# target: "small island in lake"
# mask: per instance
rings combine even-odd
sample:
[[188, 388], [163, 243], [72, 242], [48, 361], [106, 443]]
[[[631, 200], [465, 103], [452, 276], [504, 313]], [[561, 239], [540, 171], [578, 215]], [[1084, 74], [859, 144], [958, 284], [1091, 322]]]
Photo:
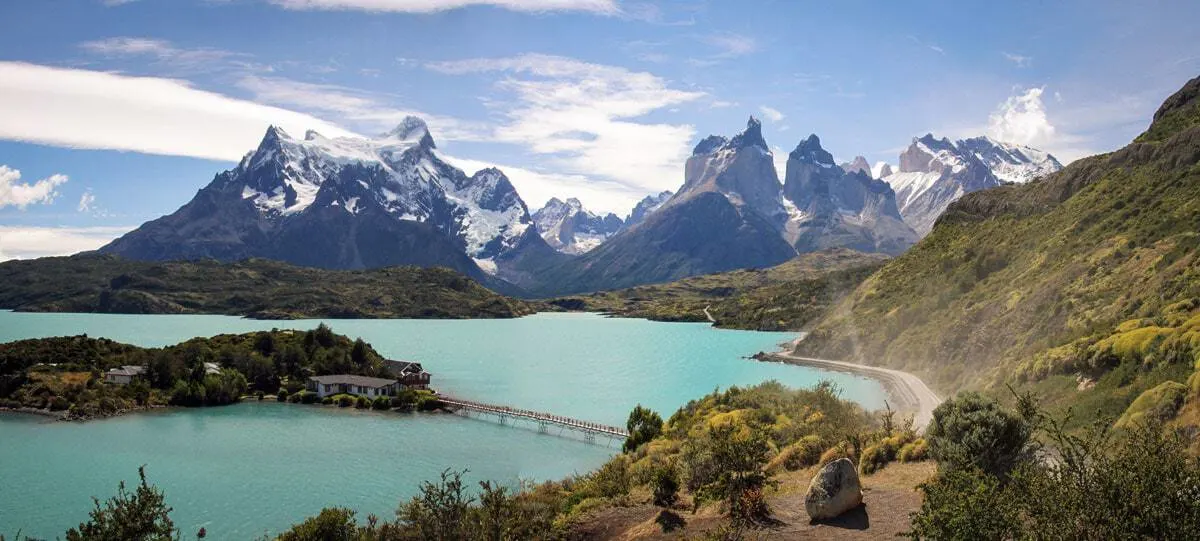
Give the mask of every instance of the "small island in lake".
[[144, 348], [86, 335], [23, 340], [0, 345], [0, 408], [53, 415], [72, 420], [83, 420], [166, 406], [214, 406], [238, 402], [244, 395], [271, 396], [281, 401], [334, 404], [379, 409], [402, 408], [434, 409], [437, 403], [429, 387], [431, 376], [420, 363], [386, 359], [367, 343], [336, 334], [323, 323], [310, 331], [276, 330], [196, 338], [165, 348]]

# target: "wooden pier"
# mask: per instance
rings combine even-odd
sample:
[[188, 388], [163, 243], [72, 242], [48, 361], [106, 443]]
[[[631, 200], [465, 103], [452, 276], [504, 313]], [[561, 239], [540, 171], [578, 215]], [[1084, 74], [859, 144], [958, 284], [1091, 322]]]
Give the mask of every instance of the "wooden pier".
[[535, 423], [540, 433], [547, 433], [553, 428], [558, 428], [560, 432], [565, 429], [582, 433], [587, 441], [594, 442], [597, 435], [606, 437], [623, 439], [628, 437], [628, 432], [622, 428], [536, 411], [483, 403], [444, 396], [437, 397], [447, 410], [468, 415], [473, 412], [488, 415], [496, 415], [501, 425], [506, 425], [509, 421], [525, 420]]

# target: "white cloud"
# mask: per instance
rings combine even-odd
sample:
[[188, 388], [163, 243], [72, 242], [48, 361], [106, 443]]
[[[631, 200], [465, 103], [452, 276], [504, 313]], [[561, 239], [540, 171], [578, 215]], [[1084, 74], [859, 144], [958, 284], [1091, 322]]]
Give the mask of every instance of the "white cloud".
[[580, 11], [613, 15], [620, 13], [616, 0], [267, 0], [286, 9], [305, 10], [360, 10], [378, 12], [430, 13], [483, 5], [525, 12], [570, 11]]
[[1045, 88], [1035, 87], [1026, 90], [1022, 93], [1009, 97], [989, 118], [988, 135], [998, 140], [1044, 148], [1055, 141], [1056, 129], [1049, 121], [1041, 97]]
[[13, 259], [29, 259], [41, 257], [68, 255], [84, 251], [94, 250], [135, 228], [132, 226], [70, 227], [0, 226], [0, 260]]
[[[428, 64], [429, 68], [446, 74], [507, 73], [497, 84], [499, 90], [513, 94], [514, 100], [491, 99], [491, 106], [500, 110], [507, 121], [495, 130], [492, 140], [520, 145], [543, 158], [539, 161], [561, 176], [584, 176], [594, 183], [612, 182], [642, 194], [678, 188], [694, 132], [694, 126], [637, 121], [644, 115], [702, 98], [704, 93], [671, 89], [666, 81], [650, 73], [632, 71], [619, 67], [588, 63], [565, 57], [529, 54], [510, 58], [476, 59]], [[597, 201], [592, 204], [601, 209], [607, 205]]]
[[84, 191], [81, 197], [79, 195], [79, 204], [75, 206], [77, 211], [99, 217], [108, 217], [108, 211], [104, 210], [100, 205], [96, 204], [96, 194], [91, 192], [91, 187]]
[[68, 180], [67, 175], [55, 174], [32, 183], [20, 183], [21, 171], [0, 164], [0, 208], [7, 206], [14, 206], [22, 210], [33, 204], [50, 204], [57, 195], [56, 188]]
[[388, 103], [389, 96], [361, 91], [341, 86], [300, 82], [283, 78], [267, 78], [256, 76], [245, 76], [237, 83], [239, 87], [252, 93], [255, 100], [285, 107], [292, 107], [334, 117], [367, 133], [381, 133], [394, 128], [405, 116], [414, 115], [423, 119], [429, 124], [436, 141], [483, 141], [489, 136], [487, 127], [482, 124], [393, 106]]
[[777, 146], [772, 146], [771, 150], [773, 162], [778, 177], [781, 182], [785, 180], [786, 166], [789, 153]]
[[764, 105], [759, 107], [760, 111], [766, 119], [772, 122], [778, 122], [784, 119], [785, 115], [777, 109]]
[[192, 88], [187, 82], [171, 79], [127, 76], [97, 71], [51, 67], [18, 62], [0, 62], [0, 138], [78, 148], [107, 149], [235, 161], [257, 145], [268, 125], [276, 124], [292, 134], [314, 129], [328, 136], [354, 135], [350, 131], [309, 115]]
[[1014, 63], [1019, 68], [1029, 67], [1031, 65], [1033, 58], [1031, 57], [1006, 52], [1002, 52], [1002, 55], [1008, 60]]
[[540, 172], [498, 163], [453, 157], [442, 154], [443, 159], [469, 173], [489, 167], [496, 167], [502, 170], [510, 180], [532, 212], [540, 208], [552, 197], [563, 199], [574, 197], [580, 199], [589, 210], [596, 211], [610, 211], [624, 217], [640, 199], [646, 195], [645, 191], [616, 182], [599, 179], [577, 174], [563, 174], [551, 172]]

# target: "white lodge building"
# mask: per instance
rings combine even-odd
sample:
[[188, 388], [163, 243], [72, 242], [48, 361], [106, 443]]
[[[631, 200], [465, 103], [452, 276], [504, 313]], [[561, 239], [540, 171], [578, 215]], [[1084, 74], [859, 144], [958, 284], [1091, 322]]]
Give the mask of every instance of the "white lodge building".
[[340, 393], [349, 394], [371, 398], [386, 396], [396, 396], [401, 384], [396, 380], [353, 375], [326, 375], [309, 377], [307, 384], [307, 389], [315, 393], [322, 398]]

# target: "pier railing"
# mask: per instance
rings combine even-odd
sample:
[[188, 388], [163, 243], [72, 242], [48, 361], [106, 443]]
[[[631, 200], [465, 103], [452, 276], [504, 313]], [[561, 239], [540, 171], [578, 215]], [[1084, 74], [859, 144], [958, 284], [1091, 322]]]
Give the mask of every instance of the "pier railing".
[[548, 432], [550, 428], [567, 429], [583, 433], [585, 438], [589, 441], [593, 441], [596, 435], [606, 436], [612, 438], [628, 438], [628, 432], [623, 428], [537, 411], [484, 403], [444, 396], [438, 396], [439, 399], [447, 409], [458, 412], [469, 413], [473, 412], [498, 416], [500, 424], [507, 424], [507, 420], [528, 420], [537, 424], [540, 432]]

